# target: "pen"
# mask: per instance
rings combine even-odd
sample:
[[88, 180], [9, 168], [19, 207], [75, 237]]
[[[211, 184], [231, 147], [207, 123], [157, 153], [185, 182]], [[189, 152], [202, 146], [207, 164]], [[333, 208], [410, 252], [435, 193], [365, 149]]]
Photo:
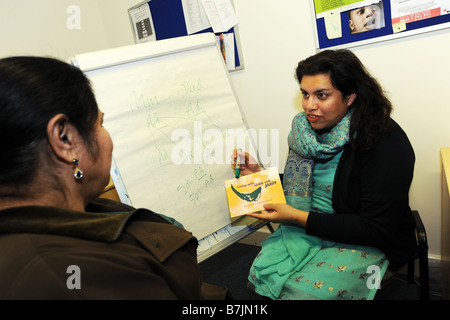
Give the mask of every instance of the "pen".
[[237, 151], [236, 149], [235, 151], [236, 166], [235, 173], [235, 178], [239, 178], [240, 176], [240, 156], [238, 156]]

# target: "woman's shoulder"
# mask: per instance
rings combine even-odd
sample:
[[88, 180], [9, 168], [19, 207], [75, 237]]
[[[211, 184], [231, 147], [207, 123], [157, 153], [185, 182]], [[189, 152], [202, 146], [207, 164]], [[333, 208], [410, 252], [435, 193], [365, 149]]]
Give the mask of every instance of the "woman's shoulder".
[[398, 122], [391, 118], [389, 118], [389, 119], [391, 126], [391, 132], [394, 134], [402, 135], [407, 137], [407, 136], [405, 132]]
[[351, 145], [347, 145], [342, 159], [360, 159], [360, 161], [370, 159], [370, 161], [380, 163], [386, 161], [394, 161], [394, 159], [411, 159], [414, 163], [415, 155], [413, 147], [406, 133], [400, 125], [394, 119], [390, 118], [390, 130], [386, 132], [381, 133], [373, 146], [370, 150], [360, 151], [355, 151]]
[[397, 147], [401, 147], [413, 150], [413, 149], [407, 134], [403, 128], [394, 119], [390, 118], [391, 126], [389, 132], [386, 133], [381, 136], [379, 143], [382, 144], [396, 145]]
[[391, 126], [389, 131], [381, 133], [379, 137], [376, 141], [372, 149], [359, 155], [366, 159], [370, 159], [370, 161], [381, 165], [381, 163], [390, 163], [399, 161], [403, 163], [406, 161], [413, 164], [415, 160], [415, 155], [413, 147], [406, 133], [400, 125], [390, 117]]

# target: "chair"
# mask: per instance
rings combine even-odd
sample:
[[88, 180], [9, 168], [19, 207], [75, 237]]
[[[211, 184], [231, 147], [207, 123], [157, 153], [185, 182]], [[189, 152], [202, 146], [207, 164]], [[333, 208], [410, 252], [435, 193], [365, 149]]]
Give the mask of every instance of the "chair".
[[415, 283], [415, 260], [418, 259], [419, 261], [419, 275], [420, 297], [421, 300], [429, 300], [429, 277], [428, 254], [428, 247], [426, 231], [423, 223], [417, 210], [412, 210], [413, 215], [415, 222], [416, 228], [416, 236], [418, 244], [418, 253], [408, 262], [407, 267], [407, 283], [411, 284]]

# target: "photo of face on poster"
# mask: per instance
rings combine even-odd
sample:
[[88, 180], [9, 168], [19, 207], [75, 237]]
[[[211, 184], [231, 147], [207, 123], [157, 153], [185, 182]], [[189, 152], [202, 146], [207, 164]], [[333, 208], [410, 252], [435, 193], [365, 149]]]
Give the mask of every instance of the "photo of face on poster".
[[348, 12], [349, 20], [349, 25], [351, 34], [355, 34], [385, 27], [384, 18], [384, 13], [382, 0], [378, 3], [351, 10]]

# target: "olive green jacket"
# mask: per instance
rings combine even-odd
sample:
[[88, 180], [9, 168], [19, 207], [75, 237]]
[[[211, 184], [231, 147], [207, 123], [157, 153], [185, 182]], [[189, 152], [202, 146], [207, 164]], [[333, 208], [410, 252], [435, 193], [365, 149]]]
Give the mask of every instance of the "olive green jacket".
[[[196, 257], [197, 240], [191, 233], [171, 223], [161, 216], [143, 208], [127, 212], [129, 207], [110, 201], [91, 204], [87, 209], [98, 213], [72, 211], [53, 207], [33, 206], [11, 208], [0, 211], [0, 299], [182, 299], [225, 298], [227, 290], [223, 288], [202, 284]], [[123, 213], [110, 213], [115, 210]]]

